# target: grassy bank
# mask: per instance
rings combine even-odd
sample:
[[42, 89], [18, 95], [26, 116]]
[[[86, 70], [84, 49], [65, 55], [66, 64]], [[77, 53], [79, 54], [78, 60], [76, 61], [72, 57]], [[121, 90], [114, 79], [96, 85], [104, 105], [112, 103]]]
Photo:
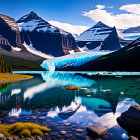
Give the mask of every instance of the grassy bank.
[[15, 82], [29, 79], [33, 78], [33, 76], [28, 75], [14, 74], [4, 73], [0, 73], [0, 84], [7, 83], [11, 83]]
[[22, 123], [18, 122], [20, 123], [10, 124], [12, 125], [4, 124], [0, 124], [0, 133], [4, 135], [4, 137], [9, 137], [13, 138], [17, 136], [21, 135], [25, 137], [31, 137], [35, 135], [41, 135], [45, 132], [51, 131], [52, 130], [46, 127], [47, 126], [43, 126], [33, 123]]

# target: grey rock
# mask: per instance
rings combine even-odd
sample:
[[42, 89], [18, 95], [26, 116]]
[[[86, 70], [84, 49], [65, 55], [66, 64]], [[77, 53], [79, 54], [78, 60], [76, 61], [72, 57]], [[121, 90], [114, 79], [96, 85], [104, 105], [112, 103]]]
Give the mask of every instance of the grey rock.
[[38, 137], [37, 135], [36, 140], [42, 140], [42, 139], [39, 135]]
[[89, 136], [86, 136], [86, 140], [102, 140], [100, 138], [96, 138], [96, 139]]
[[139, 128], [140, 124], [140, 105], [134, 105], [136, 106], [131, 106], [126, 112], [122, 113], [120, 117], [117, 118], [117, 120], [120, 126], [124, 128], [128, 133], [129, 135], [133, 135], [137, 137], [138, 136], [139, 138], [140, 126]]
[[7, 140], [14, 140], [12, 138], [8, 137]]
[[71, 124], [69, 123], [65, 123], [65, 126], [69, 126]]
[[102, 126], [98, 125], [94, 125], [90, 126], [86, 128], [88, 133], [92, 136], [95, 137], [100, 137], [104, 136], [107, 132], [108, 130]]
[[4, 138], [4, 135], [2, 134], [0, 134], [0, 140]]
[[133, 136], [130, 136], [128, 140], [137, 140], [139, 139]]
[[68, 132], [65, 131], [60, 131], [60, 134], [64, 135]]
[[76, 133], [77, 132], [81, 133], [84, 132], [84, 129], [76, 129]]

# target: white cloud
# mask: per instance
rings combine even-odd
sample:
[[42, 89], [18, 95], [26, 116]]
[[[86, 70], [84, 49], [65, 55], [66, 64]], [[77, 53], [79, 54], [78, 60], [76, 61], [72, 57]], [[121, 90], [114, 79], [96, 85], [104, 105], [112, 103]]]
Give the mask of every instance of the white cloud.
[[72, 25], [67, 23], [63, 23], [56, 21], [48, 21], [50, 24], [64, 30], [73, 34], [77, 34], [78, 36], [80, 34], [89, 28], [90, 27], [78, 25]]
[[104, 9], [106, 7], [103, 5], [96, 5], [96, 8], [99, 9]]
[[131, 4], [129, 5], [125, 5], [121, 7], [120, 6], [120, 10], [124, 10], [128, 12], [140, 15], [140, 4]]
[[[123, 28], [127, 28], [131, 27], [140, 26], [140, 14], [138, 14], [140, 10], [139, 8], [140, 4], [135, 5], [131, 4], [133, 5], [125, 5], [121, 7], [120, 6], [120, 10], [124, 10], [127, 12], [123, 14], [114, 15], [113, 13], [110, 13], [106, 10], [104, 9], [107, 7], [103, 6], [102, 5], [102, 9], [101, 6], [96, 6], [96, 9], [86, 12], [85, 11], [83, 15], [86, 16], [90, 18], [94, 21], [97, 21], [95, 22], [101, 21], [106, 24], [112, 27], [113, 26], [115, 26], [119, 29]], [[128, 13], [129, 12], [131, 13]]]

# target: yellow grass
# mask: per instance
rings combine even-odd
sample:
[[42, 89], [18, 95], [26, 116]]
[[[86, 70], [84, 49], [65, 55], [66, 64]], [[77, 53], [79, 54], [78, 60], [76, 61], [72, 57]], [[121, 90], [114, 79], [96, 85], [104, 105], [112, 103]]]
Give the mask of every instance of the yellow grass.
[[23, 80], [25, 80], [33, 78], [33, 76], [28, 75], [14, 74], [4, 73], [0, 73], [0, 84], [7, 83], [11, 83]]
[[41, 135], [45, 132], [47, 132], [51, 130], [52, 129], [46, 128], [48, 127], [43, 126], [33, 123], [15, 123], [10, 125], [4, 124], [0, 124], [0, 133], [4, 135], [5, 137], [9, 137], [13, 138], [19, 135], [23, 135], [25, 137], [30, 137], [36, 135]]

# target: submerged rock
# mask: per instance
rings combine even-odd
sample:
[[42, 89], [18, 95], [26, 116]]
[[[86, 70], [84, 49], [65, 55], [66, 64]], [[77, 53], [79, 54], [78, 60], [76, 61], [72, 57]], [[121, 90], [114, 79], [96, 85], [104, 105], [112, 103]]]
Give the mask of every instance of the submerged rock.
[[43, 116], [40, 116], [39, 119], [41, 120], [43, 120], [47, 117]]
[[134, 105], [136, 106], [131, 106], [126, 112], [122, 113], [120, 117], [117, 118], [117, 120], [120, 126], [124, 128], [128, 133], [128, 135], [132, 135], [137, 137], [140, 138], [139, 134], [140, 130], [140, 126], [139, 128], [140, 124], [140, 105]]
[[84, 129], [76, 129], [76, 133], [77, 132], [81, 133], [84, 132]]
[[65, 131], [60, 131], [60, 134], [64, 135], [68, 132]]
[[86, 128], [89, 135], [95, 137], [100, 137], [104, 136], [107, 132], [108, 130], [102, 126], [98, 125], [93, 125], [91, 126], [90, 126]]

